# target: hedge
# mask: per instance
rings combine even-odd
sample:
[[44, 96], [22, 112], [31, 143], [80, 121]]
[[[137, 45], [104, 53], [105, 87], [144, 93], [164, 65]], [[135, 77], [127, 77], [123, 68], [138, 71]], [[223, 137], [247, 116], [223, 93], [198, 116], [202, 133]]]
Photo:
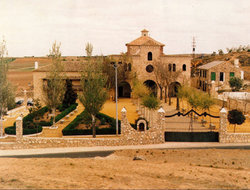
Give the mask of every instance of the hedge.
[[[51, 126], [53, 123], [53, 119], [52, 117], [50, 122], [43, 121], [37, 122], [39, 123], [33, 122], [33, 120], [36, 114], [37, 115], [43, 116], [49, 110], [47, 106], [45, 106], [39, 110], [30, 114], [29, 114], [23, 118], [23, 133], [24, 135], [33, 134], [38, 132], [38, 133], [42, 131], [42, 126]], [[77, 104], [72, 104], [69, 108], [65, 109], [62, 113], [56, 116], [55, 120], [58, 121], [64, 117], [72, 111], [75, 110], [78, 104], [76, 103]], [[6, 134], [15, 135], [16, 133], [16, 123], [14, 123], [14, 125], [10, 127], [5, 128], [5, 132]]]
[[[58, 115], [56, 116], [55, 121], [56, 122], [57, 122], [63, 118], [67, 115], [74, 110], [75, 110], [78, 105], [76, 102], [75, 104], [73, 104], [69, 107], [63, 111]], [[53, 116], [49, 122], [44, 121], [40, 121], [38, 124], [42, 126], [52, 126], [53, 124]]]
[[[42, 131], [42, 127], [38, 125], [39, 126], [35, 126], [39, 128], [31, 128], [33, 129], [27, 128], [23, 128], [23, 135], [27, 135], [31, 134], [40, 133]], [[13, 126], [5, 128], [5, 133], [8, 134], [12, 135], [16, 135], [16, 126]]]
[[[87, 113], [88, 112], [84, 111], [82, 113], [78, 115], [75, 119], [62, 130], [63, 135], [67, 136], [68, 135], [92, 135], [92, 129], [76, 129], [76, 127], [80, 124], [82, 120], [87, 117]], [[102, 113], [98, 113], [96, 117], [102, 122], [106, 122], [110, 124], [112, 126], [109, 128], [101, 128], [96, 127], [96, 134], [116, 134], [116, 119]], [[118, 133], [120, 133], [120, 126], [121, 122], [119, 119], [118, 124]]]

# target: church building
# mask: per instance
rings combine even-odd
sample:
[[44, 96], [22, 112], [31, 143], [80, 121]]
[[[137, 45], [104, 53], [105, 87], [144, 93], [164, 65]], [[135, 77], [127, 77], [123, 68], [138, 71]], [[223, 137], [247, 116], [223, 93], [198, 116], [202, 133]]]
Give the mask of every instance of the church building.
[[[126, 55], [131, 59], [130, 63], [126, 63], [128, 67], [127, 71], [130, 72], [129, 77], [125, 81], [121, 81], [118, 85], [118, 97], [132, 97], [131, 91], [133, 83], [132, 80], [133, 80], [132, 73], [136, 73], [138, 80], [142, 82], [150, 88], [158, 97], [160, 93], [157, 84], [156, 77], [154, 73], [154, 66], [156, 62], [160, 62], [163, 64], [167, 64], [167, 66], [171, 72], [181, 72], [171, 85], [173, 92], [172, 90], [173, 95], [179, 85], [184, 85], [182, 84], [190, 85], [191, 71], [191, 61], [192, 57], [189, 55], [168, 55], [164, 54], [163, 50], [165, 45], [155, 40], [149, 36], [149, 31], [145, 30], [141, 30], [141, 36], [134, 40], [126, 44], [127, 50]], [[50, 68], [49, 66], [45, 66], [37, 69], [33, 71], [34, 98], [41, 98], [42, 88], [45, 83], [46, 79], [46, 72], [48, 72]], [[64, 62], [64, 70], [67, 77], [72, 81], [74, 89], [79, 90], [80, 86], [80, 66], [85, 63], [80, 63]], [[115, 55], [118, 60], [121, 55]]]

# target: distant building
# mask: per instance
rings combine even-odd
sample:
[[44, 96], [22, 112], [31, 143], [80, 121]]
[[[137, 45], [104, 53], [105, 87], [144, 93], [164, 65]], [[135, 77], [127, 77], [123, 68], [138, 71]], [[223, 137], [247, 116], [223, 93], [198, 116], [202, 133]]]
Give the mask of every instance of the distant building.
[[[141, 81], [149, 87], [159, 96], [159, 92], [154, 73], [154, 63], [159, 62], [163, 63], [168, 65], [168, 67], [172, 72], [181, 71], [181, 73], [177, 79], [171, 85], [172, 91], [176, 92], [177, 86], [184, 84], [190, 84], [191, 70], [191, 61], [192, 57], [189, 55], [166, 55], [162, 52], [165, 45], [157, 41], [150, 37], [147, 30], [141, 30], [141, 36], [131, 42], [126, 44], [127, 48], [127, 52], [126, 55], [130, 58], [131, 62], [127, 63], [124, 63], [127, 69], [125, 70], [128, 72], [128, 76], [126, 80], [122, 81], [118, 84], [118, 97], [131, 97], [132, 82], [133, 77], [133, 73], [136, 73], [139, 80]], [[47, 66], [42, 68], [39, 68], [33, 72], [34, 88], [34, 98], [38, 98], [41, 97], [42, 87], [45, 83], [46, 79], [46, 72], [48, 72], [51, 67]], [[73, 83], [73, 88], [80, 91], [80, 76], [79, 72], [81, 69], [81, 64], [71, 63], [64, 63], [65, 67], [64, 70], [66, 75]], [[112, 57], [119, 61], [122, 55], [112, 55]]]
[[233, 65], [231, 62], [227, 61], [214, 61], [198, 67], [198, 78], [196, 86], [197, 88], [207, 92], [215, 93], [213, 92], [216, 91], [224, 89], [230, 89], [229, 82], [230, 78], [233, 77], [237, 77], [243, 79], [244, 79], [244, 72], [239, 66], [239, 60], [235, 59]]

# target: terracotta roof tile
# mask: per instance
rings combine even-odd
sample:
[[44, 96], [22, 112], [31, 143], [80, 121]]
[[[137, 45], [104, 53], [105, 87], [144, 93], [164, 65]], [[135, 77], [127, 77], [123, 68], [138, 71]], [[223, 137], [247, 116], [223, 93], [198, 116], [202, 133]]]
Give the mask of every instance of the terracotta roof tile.
[[138, 38], [131, 42], [125, 45], [136, 45], [140, 46], [144, 45], [148, 46], [146, 45], [151, 46], [163, 46], [165, 45], [155, 40], [148, 36], [142, 36]]

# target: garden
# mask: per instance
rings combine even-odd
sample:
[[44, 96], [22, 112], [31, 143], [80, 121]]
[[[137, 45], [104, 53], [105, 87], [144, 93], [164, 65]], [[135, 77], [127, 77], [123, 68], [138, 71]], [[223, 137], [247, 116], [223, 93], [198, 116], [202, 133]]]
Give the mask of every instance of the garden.
[[[75, 135], [92, 135], [92, 129], [91, 127], [92, 121], [91, 117], [85, 110], [80, 114], [70, 123], [62, 130], [62, 132], [64, 136]], [[113, 118], [109, 116], [102, 113], [98, 113], [96, 116], [96, 120], [95, 124], [96, 128], [96, 134], [99, 135], [116, 134], [116, 120]], [[121, 122], [119, 119], [118, 124], [118, 131], [120, 134], [120, 130]]]
[[[32, 134], [39, 133], [42, 131], [42, 127], [45, 126], [52, 126], [53, 124], [53, 117], [51, 113], [51, 110], [46, 106], [34, 111], [30, 110], [30, 114], [29, 114], [23, 118], [23, 134], [26, 135]], [[68, 107], [59, 106], [56, 112], [55, 121], [56, 122], [60, 120], [71, 112], [76, 109], [78, 104], [76, 102]], [[16, 133], [16, 123], [13, 124], [15, 125], [5, 128], [5, 133], [9, 135], [15, 135]]]

